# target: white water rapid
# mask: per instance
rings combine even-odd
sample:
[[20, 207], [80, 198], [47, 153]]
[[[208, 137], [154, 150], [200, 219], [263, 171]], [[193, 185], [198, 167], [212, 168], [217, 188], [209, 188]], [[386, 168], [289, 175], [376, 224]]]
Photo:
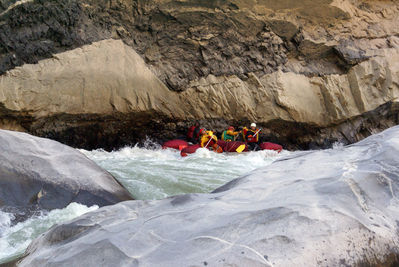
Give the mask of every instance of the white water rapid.
[[13, 225], [11, 223], [15, 216], [11, 213], [0, 211], [0, 264], [11, 260], [15, 257], [21, 255], [32, 240], [55, 224], [67, 221], [79, 216], [87, 212], [98, 209], [98, 206], [87, 207], [84, 205], [72, 203], [63, 209], [56, 209], [49, 212], [41, 211], [37, 213], [27, 220]]
[[[247, 172], [238, 179], [228, 183], [211, 194], [185, 194], [158, 200], [128, 201], [104, 207], [69, 222], [53, 228], [32, 242], [20, 266], [132, 266], [301, 266], [398, 266], [399, 244], [399, 125], [348, 146], [316, 151], [294, 152], [282, 158], [268, 157], [261, 153], [234, 155], [197, 154], [185, 159], [176, 159], [187, 163], [180, 165], [189, 167], [192, 160], [200, 165], [200, 174], [190, 179], [204, 181], [204, 176], [217, 182], [223, 179], [222, 170], [236, 168], [241, 169], [258, 160], [263, 167]], [[138, 153], [141, 160], [147, 159], [143, 153]], [[132, 158], [129, 149], [123, 152], [128, 154], [127, 158]], [[213, 164], [220, 162], [219, 169], [215, 169]], [[151, 167], [152, 173], [157, 172], [157, 168]], [[151, 160], [151, 166], [157, 163]], [[164, 161], [174, 157], [168, 156]]]
[[259, 167], [266, 166], [270, 164], [277, 159], [290, 153], [285, 151], [279, 154], [273, 151], [263, 151], [244, 153], [239, 154], [235, 153], [227, 153], [217, 154], [205, 149], [200, 149], [195, 153], [186, 157], [181, 157], [179, 151], [171, 149], [163, 150], [159, 148], [153, 150], [136, 147], [127, 147], [115, 152], [108, 152], [101, 150], [90, 151], [80, 150], [99, 165], [113, 174], [131, 193], [137, 199], [159, 199], [174, 195], [186, 193], [208, 193], [231, 180]]
[[[88, 151], [79, 150], [100, 166], [114, 175], [131, 193], [137, 199], [159, 199], [174, 195], [186, 193], [208, 193], [220, 186], [234, 179], [259, 167], [266, 166], [281, 157], [291, 153], [284, 151], [279, 154], [273, 151], [262, 151], [237, 154], [217, 154], [201, 148], [197, 153], [181, 158], [179, 151], [168, 149], [164, 150], [151, 144], [151, 148], [127, 147], [117, 151], [109, 152], [101, 150]], [[0, 211], [0, 263], [4, 263], [17, 256], [21, 255], [32, 240], [55, 224], [70, 220], [96, 208], [73, 203], [64, 209], [38, 213], [26, 221], [12, 225], [13, 214]]]

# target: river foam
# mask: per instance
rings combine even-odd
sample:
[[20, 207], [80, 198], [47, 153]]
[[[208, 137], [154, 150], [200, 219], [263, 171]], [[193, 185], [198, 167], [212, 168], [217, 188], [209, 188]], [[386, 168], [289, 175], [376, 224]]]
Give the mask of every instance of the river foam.
[[[91, 151], [79, 150], [99, 165], [114, 175], [132, 194], [136, 199], [160, 199], [174, 195], [188, 193], [208, 193], [220, 186], [256, 168], [269, 165], [275, 160], [292, 153], [285, 151], [279, 154], [274, 151], [264, 151], [241, 153], [229, 153], [217, 154], [205, 149], [199, 149], [197, 153], [182, 158], [180, 152], [172, 149], [161, 149], [159, 145], [148, 142], [145, 148], [135, 147], [126, 147], [117, 151], [109, 152], [102, 150], [95, 150]], [[55, 224], [67, 221], [98, 208], [97, 206], [87, 207], [76, 203], [72, 203], [64, 209], [57, 209], [49, 212], [43, 211], [32, 212], [31, 218], [17, 224], [13, 223], [17, 215], [10, 211], [0, 211], [0, 263], [8, 261], [20, 255], [32, 240]]]
[[84, 213], [98, 209], [98, 206], [87, 207], [87, 206], [76, 203], [72, 203], [63, 209], [56, 209], [49, 212], [43, 211], [38, 212], [32, 217], [25, 221], [13, 225], [12, 222], [14, 218], [14, 214], [8, 212], [0, 211], [0, 264], [9, 261], [22, 254], [31, 241], [52, 226], [59, 223], [67, 221], [84, 214]]
[[248, 152], [239, 154], [235, 153], [227, 153], [217, 154], [205, 149], [200, 149], [195, 153], [186, 157], [181, 157], [179, 151], [171, 149], [162, 149], [158, 147], [154, 149], [141, 148], [137, 147], [126, 147], [120, 150], [111, 152], [107, 152], [103, 150], [96, 150], [92, 151], [80, 150], [87, 156], [99, 165], [113, 174], [130, 192], [137, 199], [161, 199], [169, 196], [186, 193], [208, 193], [229, 181], [259, 167], [267, 166], [277, 159], [291, 153], [286, 151], [279, 154], [277, 152], [267, 150], [255, 152]]
[[[215, 190], [210, 194], [186, 194], [153, 201], [127, 201], [102, 208], [52, 229], [31, 243], [27, 252], [28, 256], [21, 262], [21, 266], [73, 266], [77, 265], [94, 266], [103, 265], [112, 266], [131, 265], [156, 266], [318, 266], [355, 266], [360, 265], [375, 266], [379, 265], [397, 266], [399, 251], [399, 201], [399, 125], [352, 145], [317, 151], [295, 152], [266, 166], [253, 170]], [[211, 155], [209, 165], [218, 160], [220, 155]], [[208, 152], [204, 151], [205, 155], [200, 154], [193, 156], [207, 159]], [[69, 238], [68, 232], [72, 235], [78, 232], [77, 238]], [[237, 157], [254, 155], [244, 154]], [[205, 171], [212, 167], [206, 166]]]

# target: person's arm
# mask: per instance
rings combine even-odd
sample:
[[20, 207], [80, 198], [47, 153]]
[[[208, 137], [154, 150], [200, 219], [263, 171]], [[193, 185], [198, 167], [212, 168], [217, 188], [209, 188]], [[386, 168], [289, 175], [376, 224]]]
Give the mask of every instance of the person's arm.
[[233, 136], [237, 135], [241, 132], [235, 132], [231, 130], [227, 130], [227, 134]]
[[245, 126], [242, 130], [242, 134], [244, 142], [248, 141], [246, 139], [247, 132], [248, 130]]
[[203, 147], [205, 146], [205, 142], [207, 142], [205, 140], [206, 138], [204, 134], [200, 139], [200, 146]]
[[216, 135], [212, 135], [212, 139], [216, 141], [217, 141], [217, 136]]

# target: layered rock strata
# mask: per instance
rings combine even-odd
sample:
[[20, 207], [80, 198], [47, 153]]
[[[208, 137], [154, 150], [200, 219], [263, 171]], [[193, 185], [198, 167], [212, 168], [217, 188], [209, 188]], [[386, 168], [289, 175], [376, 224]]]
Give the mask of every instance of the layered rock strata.
[[399, 203], [397, 196], [399, 192], [399, 127], [397, 126], [350, 146], [311, 152], [297, 152], [270, 165], [256, 170], [221, 187], [211, 194], [188, 194], [157, 201], [129, 201], [102, 208], [84, 215], [72, 221], [54, 227], [32, 242], [19, 266], [72, 266], [77, 265], [96, 266], [100, 265], [115, 266], [127, 265], [138, 266], [339, 266], [396, 266], [399, 261], [399, 239], [398, 235]]
[[103, 147], [111, 149], [125, 144], [137, 142], [148, 136], [159, 140], [176, 137], [196, 118], [205, 126], [220, 131], [229, 124], [239, 125], [254, 121], [267, 128], [265, 137], [269, 140], [277, 140], [292, 148], [326, 147], [337, 141], [349, 143], [399, 123], [397, 115], [399, 34], [398, 4], [394, 1], [321, 0], [315, 1], [228, 1], [175, 1], [169, 0], [147, 1], [3, 1], [0, 16], [0, 84], [0, 127], [25, 131], [59, 140], [72, 145], [86, 148]]
[[184, 112], [179, 106], [178, 96], [166, 88], [147, 67], [144, 62], [135, 51], [119, 40], [105, 40], [80, 48], [59, 54], [54, 58], [41, 61], [37, 64], [24, 65], [8, 72], [0, 78], [0, 96], [4, 112], [2, 123], [3, 129], [8, 127], [16, 130], [27, 129], [34, 134], [60, 140], [75, 146], [93, 148], [97, 146], [103, 146], [109, 148], [116, 147], [122, 142], [137, 141], [145, 139], [147, 133], [155, 132], [162, 119], [175, 121], [183, 118]]

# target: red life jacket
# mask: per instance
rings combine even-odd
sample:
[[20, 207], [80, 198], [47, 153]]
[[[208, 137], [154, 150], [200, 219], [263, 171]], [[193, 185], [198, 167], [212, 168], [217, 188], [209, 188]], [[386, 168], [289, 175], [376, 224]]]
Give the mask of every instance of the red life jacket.
[[200, 129], [199, 125], [198, 127], [195, 128], [193, 133], [193, 137], [197, 139], [198, 140], [200, 136], [201, 130], [205, 130], [204, 129]]
[[[251, 143], [258, 142], [259, 138], [258, 140], [259, 134], [258, 129], [254, 130], [250, 129], [248, 129], [245, 134], [245, 138], [246, 142]], [[255, 135], [256, 133], [256, 137]]]
[[187, 139], [189, 139], [189, 140], [193, 138], [195, 128], [197, 127], [195, 126], [191, 126], [188, 130], [187, 135]]

